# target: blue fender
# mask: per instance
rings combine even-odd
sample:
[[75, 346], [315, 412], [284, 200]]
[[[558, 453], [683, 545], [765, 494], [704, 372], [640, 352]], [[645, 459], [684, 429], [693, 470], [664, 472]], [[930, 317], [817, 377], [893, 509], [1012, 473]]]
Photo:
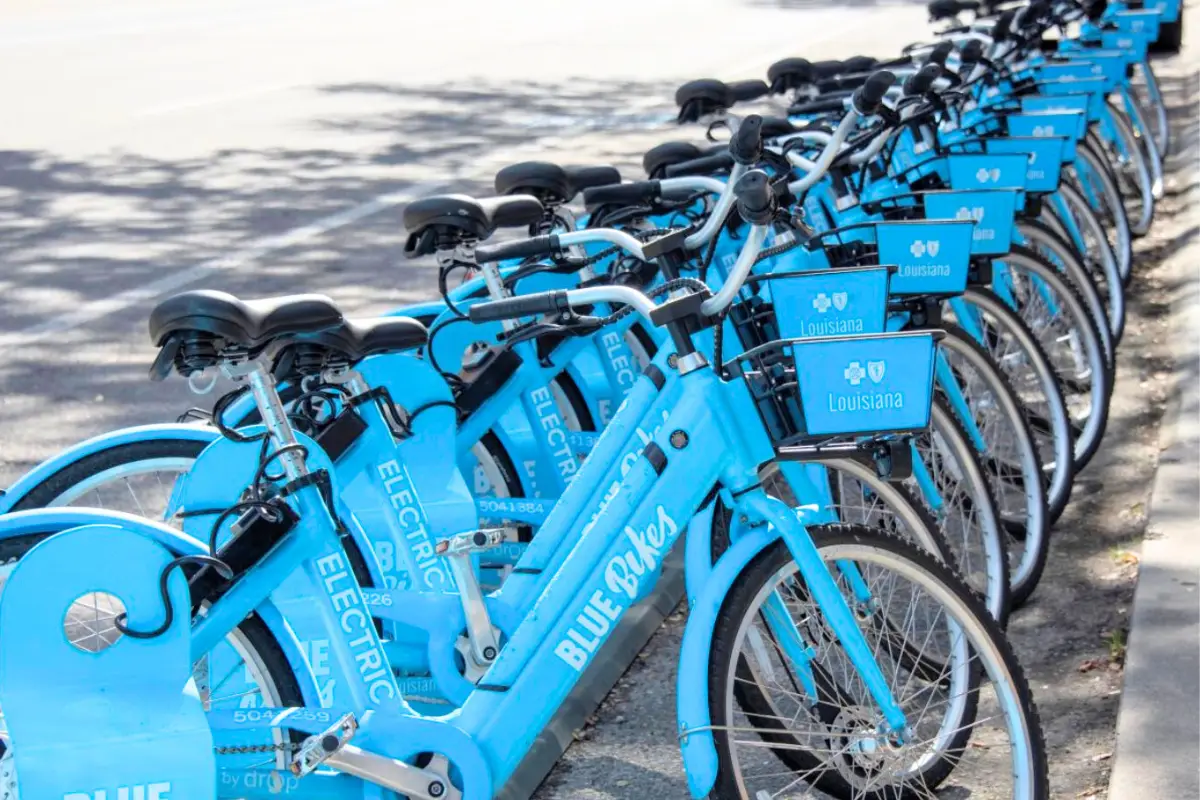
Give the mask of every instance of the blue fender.
[[78, 444], [39, 464], [19, 478], [0, 498], [0, 513], [6, 513], [33, 489], [66, 467], [86, 457], [105, 450], [132, 443], [162, 439], [187, 439], [207, 444], [220, 437], [219, 433], [211, 426], [192, 423], [167, 423], [126, 428], [106, 433]]
[[[176, 555], [208, 555], [207, 545], [181, 531], [148, 519], [119, 512], [69, 507], [60, 507], [14, 512], [0, 516], [0, 540], [29, 535], [57, 532], [85, 525], [110, 525], [139, 534], [159, 543]], [[308, 662], [299, 642], [272, 601], [266, 600], [256, 610], [275, 638], [292, 668], [306, 705], [313, 708], [320, 708], [320, 696], [316, 683], [308, 669], [303, 668]]]
[[677, 714], [681, 751], [691, 793], [694, 798], [704, 798], [713, 789], [718, 773], [718, 757], [710, 725], [708, 673], [713, 632], [724, 600], [734, 582], [750, 561], [779, 538], [780, 534], [774, 526], [764, 525], [744, 531], [720, 559], [699, 588], [699, 593], [691, 605], [687, 623], [681, 644], [677, 680]]
[[715, 501], [709, 503], [693, 516], [686, 529], [684, 558], [685, 568], [685, 587], [689, 607], [693, 606], [713, 571], [712, 552], [712, 528], [715, 511]]

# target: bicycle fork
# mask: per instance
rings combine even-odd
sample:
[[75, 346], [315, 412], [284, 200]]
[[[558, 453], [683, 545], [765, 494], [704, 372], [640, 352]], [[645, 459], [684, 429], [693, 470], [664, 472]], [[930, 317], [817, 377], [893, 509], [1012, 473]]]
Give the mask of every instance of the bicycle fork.
[[[807, 590], [841, 644], [886, 722], [888, 737], [901, 744], [907, 736], [908, 720], [894, 697], [888, 682], [834, 576], [826, 565], [805, 527], [782, 502], [756, 492], [741, 498], [743, 507], [755, 517], [774, 526], [780, 533], [800, 572]], [[816, 652], [797, 628], [786, 608], [777, 588], [763, 610], [773, 636], [796, 669], [798, 679], [815, 702], [817, 691], [811, 665]], [[870, 604], [870, 592], [856, 565], [839, 560], [838, 569], [853, 591], [856, 605]]]

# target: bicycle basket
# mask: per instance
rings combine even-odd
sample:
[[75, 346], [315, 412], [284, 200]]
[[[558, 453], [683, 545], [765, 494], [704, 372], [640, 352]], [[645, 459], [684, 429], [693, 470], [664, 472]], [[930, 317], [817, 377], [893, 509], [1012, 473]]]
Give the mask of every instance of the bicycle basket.
[[897, 267], [888, 289], [892, 295], [958, 295], [965, 290], [970, 266], [973, 220], [941, 219], [927, 220], [922, 198], [925, 193], [914, 193], [873, 201], [863, 207], [891, 221], [860, 223], [828, 231], [809, 241], [809, 248], [820, 246], [831, 267], [848, 267], [887, 264]]
[[890, 285], [892, 293], [898, 295], [958, 295], [965, 290], [969, 272], [974, 224], [971, 220], [957, 220], [953, 216], [941, 214], [939, 219], [916, 221], [879, 223], [876, 233], [880, 260], [885, 263], [897, 264], [898, 270]]
[[777, 331], [784, 338], [796, 338], [883, 332], [887, 314], [887, 301], [890, 273], [895, 271], [895, 267], [869, 266], [794, 272], [778, 272], [754, 277], [755, 282], [766, 283], [776, 314]]
[[870, 435], [908, 433], [925, 429], [929, 422], [936, 343], [944, 333], [930, 330], [861, 336], [777, 340], [747, 351], [723, 365], [728, 375], [744, 378], [756, 407], [776, 448]]
[[974, 221], [975, 225], [971, 235], [970, 253], [974, 256], [993, 256], [1006, 254], [1011, 250], [1012, 235], [1020, 193], [1013, 190], [995, 189], [991, 190], [956, 191], [933, 191], [925, 193], [923, 197], [926, 213], [930, 218]]

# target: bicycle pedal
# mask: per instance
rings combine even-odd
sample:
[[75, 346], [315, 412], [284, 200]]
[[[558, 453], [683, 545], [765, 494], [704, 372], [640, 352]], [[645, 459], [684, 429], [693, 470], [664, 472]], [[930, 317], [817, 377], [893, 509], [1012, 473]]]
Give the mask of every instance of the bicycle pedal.
[[493, 528], [466, 532], [454, 535], [438, 542], [435, 548], [435, 555], [447, 557], [458, 556], [487, 551], [496, 547], [504, 542], [507, 532], [506, 528]]
[[353, 714], [347, 714], [332, 726], [322, 733], [306, 738], [293, 758], [289, 769], [295, 777], [304, 777], [312, 772], [332, 756], [342, 750], [355, 734], [358, 728], [357, 720]]

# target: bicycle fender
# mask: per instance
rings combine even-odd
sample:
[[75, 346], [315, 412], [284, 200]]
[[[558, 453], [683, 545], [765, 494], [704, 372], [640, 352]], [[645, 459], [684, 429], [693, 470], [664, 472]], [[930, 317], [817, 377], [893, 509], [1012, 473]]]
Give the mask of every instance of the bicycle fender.
[[125, 428], [103, 434], [78, 444], [33, 467], [14, 483], [0, 498], [0, 514], [7, 512], [36, 487], [71, 464], [96, 453], [123, 445], [160, 439], [187, 439], [207, 444], [219, 438], [219, 433], [209, 425], [174, 423], [166, 423]]
[[718, 771], [718, 757], [711, 729], [708, 677], [711, 646], [716, 623], [725, 598], [739, 575], [756, 556], [781, 537], [775, 526], [764, 526], [745, 531], [719, 560], [699, 589], [698, 595], [691, 604], [681, 645], [677, 682], [677, 714], [681, 753], [692, 797], [699, 799], [707, 796], [714, 786]]
[[[145, 518], [114, 511], [69, 507], [57, 507], [14, 512], [0, 516], [0, 540], [51, 531], [61, 531], [85, 525], [109, 525], [140, 534], [164, 546], [171, 552], [178, 555], [208, 555], [208, 550], [205, 544], [181, 531]], [[290, 627], [269, 598], [256, 609], [282, 650], [295, 675], [306, 706], [315, 708], [320, 707], [320, 696], [316, 682], [307, 666], [308, 660]]]
[[685, 586], [689, 607], [695, 604], [698, 596], [706, 584], [713, 570], [712, 557], [712, 529], [715, 507], [715, 501], [709, 503], [693, 516], [687, 527], [684, 546]]

